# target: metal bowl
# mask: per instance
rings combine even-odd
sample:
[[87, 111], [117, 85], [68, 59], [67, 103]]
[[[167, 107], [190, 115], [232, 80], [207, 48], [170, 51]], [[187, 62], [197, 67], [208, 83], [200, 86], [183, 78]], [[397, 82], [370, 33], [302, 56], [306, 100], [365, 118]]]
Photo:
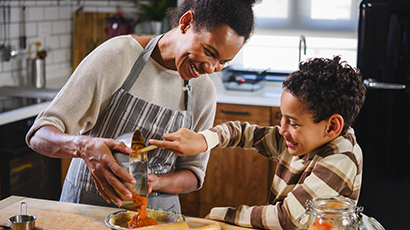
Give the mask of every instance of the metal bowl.
[[[132, 218], [133, 215], [137, 214], [137, 212], [126, 210], [122, 210], [112, 213], [105, 218], [105, 224], [112, 229], [119, 230], [127, 230], [128, 225], [128, 221]], [[148, 213], [148, 216], [154, 219], [158, 224], [158, 225], [177, 222], [183, 221], [186, 222], [186, 218], [184, 215], [170, 211], [166, 211], [150, 209], [147, 209]]]

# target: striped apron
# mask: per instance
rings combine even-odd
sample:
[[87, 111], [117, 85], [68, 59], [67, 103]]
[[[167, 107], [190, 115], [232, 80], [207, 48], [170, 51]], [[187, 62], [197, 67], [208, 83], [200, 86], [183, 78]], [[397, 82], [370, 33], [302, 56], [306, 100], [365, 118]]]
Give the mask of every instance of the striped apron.
[[[107, 106], [98, 118], [95, 126], [84, 134], [92, 137], [115, 138], [122, 134], [135, 131], [139, 129], [147, 142], [150, 139], [162, 139], [163, 134], [174, 132], [183, 127], [188, 129], [192, 129], [192, 100], [191, 89], [188, 81], [185, 81], [185, 111], [176, 111], [148, 102], [128, 93], [128, 90], [132, 87], [149, 58], [152, 52], [162, 35], [160, 35], [151, 39], [150, 41], [135, 63], [129, 75], [121, 87], [113, 96]], [[112, 201], [109, 205], [97, 190], [91, 175], [84, 161], [80, 158], [73, 158], [64, 183], [63, 189], [61, 194], [60, 201], [75, 203], [81, 203], [113, 207], [117, 207]], [[158, 148], [148, 153], [148, 170], [149, 174], [162, 174], [170, 172], [172, 167], [178, 156], [169, 150]], [[180, 204], [177, 194], [166, 194], [153, 191], [148, 198], [148, 208], [164, 210], [168, 210], [180, 213]]]

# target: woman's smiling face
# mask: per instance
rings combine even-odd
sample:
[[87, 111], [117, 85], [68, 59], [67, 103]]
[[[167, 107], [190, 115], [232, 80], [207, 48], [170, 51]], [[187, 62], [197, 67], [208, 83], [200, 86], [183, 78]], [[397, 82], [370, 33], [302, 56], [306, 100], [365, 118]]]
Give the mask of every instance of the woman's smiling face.
[[203, 74], [209, 74], [221, 71], [227, 62], [231, 61], [240, 50], [244, 43], [244, 37], [237, 35], [233, 29], [225, 25], [216, 29], [211, 32], [204, 30], [197, 32], [193, 29], [191, 24], [185, 27], [183, 27], [185, 32], [182, 32], [181, 39], [178, 43], [178, 47], [176, 48], [175, 65], [181, 77], [185, 80], [189, 80], [193, 78], [196, 78]]
[[280, 134], [285, 138], [289, 153], [294, 156], [301, 156], [312, 151], [329, 142], [329, 139], [326, 134], [329, 127], [327, 119], [315, 124], [312, 114], [306, 111], [305, 106], [295, 97], [288, 90], [284, 90], [281, 97], [281, 107], [280, 107], [282, 115], [281, 122]]

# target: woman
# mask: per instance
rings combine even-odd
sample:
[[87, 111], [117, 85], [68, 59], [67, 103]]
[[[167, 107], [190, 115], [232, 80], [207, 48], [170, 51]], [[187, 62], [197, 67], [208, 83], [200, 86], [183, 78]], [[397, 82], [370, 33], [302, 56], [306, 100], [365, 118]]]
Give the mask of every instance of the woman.
[[[132, 151], [124, 143], [113, 139], [119, 135], [139, 129], [147, 140], [151, 138], [160, 138], [165, 133], [176, 132], [180, 127], [200, 131], [212, 127], [216, 104], [215, 88], [207, 75], [221, 70], [239, 51], [254, 29], [254, 19], [252, 7], [256, 0], [186, 0], [177, 8], [170, 12], [173, 29], [163, 35], [154, 37], [136, 37], [129, 35], [112, 38], [98, 47], [82, 61], [50, 106], [40, 113], [27, 136], [27, 142], [33, 150], [50, 157], [73, 158], [64, 185], [60, 201], [114, 206], [111, 201], [121, 207], [122, 200], [115, 190], [131, 199], [131, 192], [120, 180], [135, 184], [134, 178], [119, 166], [113, 157], [112, 151], [118, 151], [128, 154]], [[150, 194], [148, 200], [148, 208], [177, 211], [181, 212], [177, 194], [190, 192], [201, 188], [204, 178], [209, 152], [205, 152], [191, 157], [179, 157], [168, 150], [158, 149], [148, 153]], [[171, 171], [173, 165], [175, 170]]]

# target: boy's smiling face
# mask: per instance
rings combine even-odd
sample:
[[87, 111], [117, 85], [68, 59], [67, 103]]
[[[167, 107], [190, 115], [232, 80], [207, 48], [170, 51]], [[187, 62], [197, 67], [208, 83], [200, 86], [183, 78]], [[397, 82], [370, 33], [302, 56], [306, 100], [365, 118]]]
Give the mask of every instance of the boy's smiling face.
[[313, 115], [309, 112], [307, 112], [304, 105], [286, 89], [285, 89], [281, 97], [281, 107], [280, 107], [282, 115], [281, 122], [280, 134], [285, 138], [289, 153], [294, 156], [301, 156], [316, 149], [334, 139], [328, 135], [329, 127], [329, 120], [323, 120], [318, 123], [314, 123]]

